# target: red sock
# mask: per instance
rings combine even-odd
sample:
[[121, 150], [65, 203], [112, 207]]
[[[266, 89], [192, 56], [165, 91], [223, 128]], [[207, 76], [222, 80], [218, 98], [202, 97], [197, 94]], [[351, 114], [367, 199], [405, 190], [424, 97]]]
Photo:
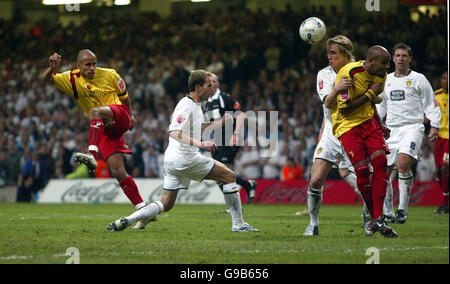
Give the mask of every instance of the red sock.
[[372, 186], [371, 188], [370, 179], [370, 175], [369, 168], [367, 164], [363, 164], [354, 169], [357, 176], [357, 183], [358, 189], [360, 192], [373, 219], [374, 214], [373, 213]]
[[449, 183], [449, 177], [448, 173], [444, 172], [440, 170], [438, 175], [441, 188], [443, 192], [443, 205], [445, 205], [448, 209], [449, 203], [449, 190], [448, 185], [449, 187], [448, 181]]
[[374, 210], [374, 219], [378, 218], [378, 217], [382, 216], [383, 212], [384, 198], [385, 200], [388, 178], [388, 173], [387, 160], [386, 155], [380, 155], [371, 160], [371, 163], [373, 168], [372, 189], [372, 195]]
[[119, 183], [121, 184], [120, 185], [123, 190], [123, 191], [128, 198], [134, 206], [138, 205], [144, 202], [140, 194], [136, 184], [132, 177], [130, 176], [129, 176]]
[[90, 121], [89, 142], [89, 151], [97, 160], [98, 147], [100, 140], [103, 135], [104, 131], [104, 124], [102, 119], [93, 119]]

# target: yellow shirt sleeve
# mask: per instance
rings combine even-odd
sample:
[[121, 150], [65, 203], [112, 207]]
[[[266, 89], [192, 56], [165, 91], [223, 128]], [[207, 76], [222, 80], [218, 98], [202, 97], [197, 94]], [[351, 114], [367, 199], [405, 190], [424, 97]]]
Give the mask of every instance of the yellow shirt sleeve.
[[112, 72], [113, 84], [117, 90], [118, 96], [121, 100], [125, 99], [128, 97], [128, 93], [126, 87], [126, 85], [124, 81], [120, 76], [114, 69]]
[[[353, 87], [348, 89], [348, 90], [344, 92], [340, 92], [337, 97], [337, 106], [340, 110], [341, 109], [348, 107], [348, 104], [350, 100], [352, 92], [353, 92]], [[336, 81], [335, 85], [336, 85], [340, 82], [341, 78], [346, 76], [350, 78], [351, 77], [347, 68], [343, 67], [339, 70], [339, 71], [336, 78]]]
[[67, 94], [69, 94], [73, 96], [73, 92], [72, 85], [70, 79], [70, 71], [67, 71], [63, 73], [54, 73], [52, 74], [54, 86], [63, 92]]

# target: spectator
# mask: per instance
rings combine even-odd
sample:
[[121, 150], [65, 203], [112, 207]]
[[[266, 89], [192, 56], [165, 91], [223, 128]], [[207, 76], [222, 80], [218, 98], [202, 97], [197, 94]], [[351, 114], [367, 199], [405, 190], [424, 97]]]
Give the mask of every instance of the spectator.
[[419, 181], [432, 181], [435, 179], [436, 175], [436, 168], [435, 163], [434, 156], [431, 151], [432, 150], [429, 144], [425, 143], [424, 146], [423, 152], [421, 157], [417, 163], [416, 172], [416, 180]]
[[291, 157], [289, 157], [287, 163], [282, 169], [282, 180], [285, 181], [298, 180], [302, 180], [303, 178], [303, 170], [299, 164]]
[[98, 158], [97, 161], [98, 166], [94, 173], [95, 177], [98, 178], [111, 178], [111, 176], [107, 163], [102, 159]]
[[18, 179], [18, 185], [17, 202], [31, 202], [35, 197], [39, 190], [43, 189], [47, 182], [47, 175], [44, 163], [42, 160], [39, 160], [39, 155], [36, 151], [31, 155], [31, 159], [27, 160], [24, 165]]

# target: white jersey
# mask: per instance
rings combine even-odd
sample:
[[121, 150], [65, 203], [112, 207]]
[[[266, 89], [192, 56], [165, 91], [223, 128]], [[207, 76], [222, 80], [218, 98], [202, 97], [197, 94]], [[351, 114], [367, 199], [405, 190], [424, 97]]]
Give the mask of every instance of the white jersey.
[[424, 75], [415, 71], [411, 71], [408, 75], [401, 77], [394, 76], [394, 72], [387, 75], [383, 96], [383, 102], [377, 105], [377, 109], [379, 114], [382, 119], [386, 116], [386, 125], [390, 128], [395, 128], [410, 125], [421, 125], [424, 121], [424, 113], [431, 123], [431, 126], [439, 129], [441, 117], [440, 109], [437, 102], [431, 85]]
[[[317, 92], [319, 96], [321, 102], [323, 103], [326, 96], [330, 94], [335, 84], [336, 80], [337, 73], [335, 71], [331, 66], [327, 66], [318, 72], [317, 77]], [[338, 145], [340, 144], [337, 139], [332, 133], [332, 124], [331, 111], [323, 104], [323, 108], [325, 123], [323, 131], [322, 136], [330, 137], [330, 139], [335, 139]]]
[[[342, 169], [348, 169], [353, 171], [351, 164], [342, 146], [337, 138], [332, 134], [332, 124], [331, 111], [323, 104], [324, 119], [324, 127], [321, 138], [317, 145], [313, 156], [313, 160], [320, 159], [330, 162]], [[322, 103], [324, 102], [325, 97], [331, 93], [335, 83], [337, 74], [331, 66], [321, 69], [317, 75], [317, 92]]]
[[[202, 132], [201, 129], [204, 119], [202, 109], [200, 103], [195, 103], [191, 97], [187, 96], [178, 102], [172, 115], [168, 131], [170, 132], [175, 131], [181, 131], [185, 134], [194, 139], [201, 141], [201, 136]], [[183, 143], [169, 136], [169, 143], [165, 153], [165, 160], [169, 156], [175, 158], [186, 158], [186, 155], [198, 154], [200, 148]]]

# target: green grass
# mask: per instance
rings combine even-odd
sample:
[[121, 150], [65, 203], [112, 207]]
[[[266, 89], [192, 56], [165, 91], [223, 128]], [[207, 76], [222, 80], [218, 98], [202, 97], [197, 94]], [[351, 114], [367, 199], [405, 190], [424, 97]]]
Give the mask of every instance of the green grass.
[[55, 263], [64, 264], [69, 257], [65, 255], [68, 247], [78, 247], [80, 254], [80, 263], [93, 263], [224, 264], [289, 264], [312, 263], [357, 263], [364, 264], [369, 257], [365, 252], [371, 246], [380, 250], [380, 263], [449, 263], [449, 222], [448, 215], [432, 215], [432, 207], [411, 207], [409, 211], [408, 222], [402, 225], [394, 224], [393, 227], [399, 235], [399, 239], [385, 239], [378, 234], [371, 237], [365, 237], [362, 227], [361, 206], [322, 206], [320, 220], [321, 224], [319, 236], [307, 238], [301, 236], [309, 220], [309, 216], [296, 216], [295, 212], [305, 210], [306, 206], [282, 205], [244, 205], [244, 220], [262, 231], [258, 233], [231, 233], [231, 217], [225, 213], [219, 213], [226, 207], [215, 205], [176, 205], [172, 211], [161, 214], [156, 222], [151, 224], [144, 230], [135, 231], [130, 228], [121, 232], [109, 232], [105, 229], [110, 222], [122, 216], [129, 215], [134, 209], [129, 205], [86, 205], [0, 204], [0, 263]]

